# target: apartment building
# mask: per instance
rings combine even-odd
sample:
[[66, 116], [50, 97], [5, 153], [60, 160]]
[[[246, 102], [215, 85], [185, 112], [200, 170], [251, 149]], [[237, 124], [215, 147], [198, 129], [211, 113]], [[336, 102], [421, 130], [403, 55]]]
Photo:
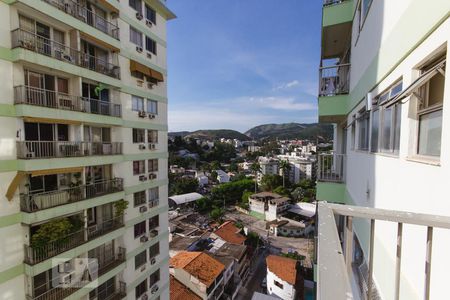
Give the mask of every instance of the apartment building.
[[450, 82], [446, 63], [450, 33], [450, 2], [445, 0], [425, 1], [417, 0], [379, 1], [365, 0], [324, 0], [323, 7], [319, 95], [319, 122], [335, 124], [333, 153], [319, 155], [317, 199], [329, 202], [319, 204], [318, 212], [317, 285], [317, 299], [366, 299], [448, 299], [447, 277], [450, 261], [446, 251], [450, 242], [450, 206], [446, 198], [450, 171], [449, 142], [445, 137], [450, 129], [448, 103], [450, 96]]
[[0, 258], [0, 297], [6, 299], [169, 299], [167, 172], [167, 103], [166, 22], [176, 16], [167, 8], [165, 0], [14, 0], [0, 2], [0, 149]]

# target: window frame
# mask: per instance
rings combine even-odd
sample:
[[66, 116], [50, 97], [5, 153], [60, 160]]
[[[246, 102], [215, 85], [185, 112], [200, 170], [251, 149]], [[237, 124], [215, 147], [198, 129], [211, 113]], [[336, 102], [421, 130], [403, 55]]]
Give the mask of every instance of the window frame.
[[129, 6], [135, 10], [137, 12], [142, 14], [142, 0], [129, 0]]
[[147, 36], [145, 36], [145, 47], [146, 51], [150, 52], [151, 53], [156, 56], [157, 54], [157, 45], [156, 41], [151, 38]]
[[151, 173], [158, 172], [159, 167], [158, 164], [158, 159], [149, 159], [148, 162], [148, 173]]
[[[133, 193], [133, 201], [134, 207], [137, 207], [147, 203], [147, 199], [146, 199], [147, 197], [145, 189], [144, 191], [140, 191]], [[143, 198], [143, 202], [142, 200]]]
[[[137, 96], [132, 95], [132, 111], [136, 111], [140, 112], [141, 111], [145, 111], [145, 107], [144, 98]], [[143, 108], [140, 111], [139, 107]]]
[[[137, 29], [130, 25], [129, 37], [129, 41], [137, 46], [141, 47], [142, 49], [144, 46], [143, 33]], [[134, 42], [133, 37], [137, 37], [137, 41], [135, 41]]]
[[140, 144], [145, 143], [146, 130], [141, 128], [132, 128], [132, 143], [135, 144]]
[[[369, 151], [370, 143], [370, 111], [367, 110], [365, 106], [358, 112], [356, 120], [357, 122], [356, 126], [357, 136], [357, 141], [356, 150], [363, 151]], [[361, 135], [362, 133], [361, 128], [363, 123], [365, 124], [364, 133], [364, 146], [362, 143]]]
[[147, 233], [147, 229], [146, 220], [143, 221], [138, 223], [137, 222], [134, 226], [134, 239], [135, 239], [139, 238]]
[[[150, 99], [146, 99], [146, 109], [147, 113], [154, 114], [154, 115], [158, 115], [158, 101], [157, 101]], [[154, 106], [154, 111], [152, 111], [152, 109]], [[153, 104], [155, 105], [152, 105]]]
[[148, 143], [154, 144], [158, 144], [159, 134], [158, 130], [150, 129], [148, 129], [147, 132], [147, 137]]
[[147, 279], [145, 279], [135, 287], [135, 293], [136, 299], [138, 299], [144, 294], [148, 291], [148, 286]]
[[[145, 16], [146, 20], [150, 21], [153, 25], [156, 25], [156, 11], [146, 3], [145, 6]], [[149, 10], [151, 12], [151, 16], [149, 19], [149, 13], [148, 15]]]
[[141, 175], [145, 174], [145, 160], [136, 160], [138, 161], [133, 161], [133, 174], [134, 176]]
[[136, 255], [135, 255], [134, 259], [135, 269], [136, 270], [143, 266], [144, 265], [148, 262], [147, 259], [147, 249], [144, 250]]

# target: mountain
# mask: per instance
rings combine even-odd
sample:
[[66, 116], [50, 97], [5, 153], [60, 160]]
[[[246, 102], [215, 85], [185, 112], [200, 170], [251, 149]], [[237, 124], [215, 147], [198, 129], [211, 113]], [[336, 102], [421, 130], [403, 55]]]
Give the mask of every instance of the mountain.
[[308, 139], [315, 140], [317, 136], [324, 138], [326, 140], [331, 140], [333, 136], [333, 129], [332, 125], [328, 124], [323, 124], [313, 123], [309, 124], [291, 123], [287, 123], [283, 124], [267, 124], [256, 126], [243, 133], [253, 139], [273, 138], [284, 139]]
[[192, 132], [188, 132], [184, 131], [180, 132], [170, 132], [168, 136], [181, 136], [187, 138], [197, 138], [213, 140], [217, 140], [221, 138], [232, 139], [237, 139], [243, 141], [251, 139], [249, 137], [239, 132], [234, 130], [224, 129], [219, 129], [215, 130], [199, 130]]

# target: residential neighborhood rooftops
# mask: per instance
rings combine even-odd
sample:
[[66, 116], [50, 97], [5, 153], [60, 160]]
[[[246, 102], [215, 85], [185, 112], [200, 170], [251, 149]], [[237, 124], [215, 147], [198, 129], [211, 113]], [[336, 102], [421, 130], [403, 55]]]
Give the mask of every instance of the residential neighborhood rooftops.
[[261, 201], [265, 201], [263, 202], [269, 201], [273, 204], [277, 204], [289, 201], [289, 198], [285, 197], [275, 193], [267, 192], [259, 192], [261, 193], [254, 194], [250, 196], [250, 199], [252, 200]]
[[247, 246], [243, 245], [234, 244], [228, 243], [226, 243], [216, 251], [215, 254], [220, 255], [226, 255], [234, 257], [236, 260], [240, 260], [241, 257], [245, 254], [247, 250]]
[[297, 278], [297, 261], [293, 259], [285, 257], [273, 255], [269, 255], [266, 259], [267, 267], [270, 271], [283, 280], [287, 282], [292, 285], [295, 285]]
[[180, 282], [177, 280], [171, 275], [170, 278], [170, 299], [175, 300], [199, 300], [202, 299]]
[[236, 244], [242, 244], [245, 242], [246, 238], [238, 232], [241, 230], [239, 228], [235, 226], [234, 222], [230, 221], [226, 221], [228, 222], [223, 223], [214, 233], [222, 239], [229, 243]]
[[177, 254], [177, 255], [170, 259], [170, 267], [178, 269], [182, 269], [209, 287], [225, 268], [224, 264], [218, 261], [207, 254], [200, 252], [191, 252], [185, 251]]

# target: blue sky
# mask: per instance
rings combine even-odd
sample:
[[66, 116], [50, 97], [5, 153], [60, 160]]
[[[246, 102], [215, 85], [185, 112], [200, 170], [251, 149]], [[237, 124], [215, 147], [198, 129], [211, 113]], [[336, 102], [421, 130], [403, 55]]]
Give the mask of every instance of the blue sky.
[[294, 122], [309, 123], [317, 121], [317, 85], [320, 45], [321, 1], [293, 0], [169, 0], [167, 5], [179, 18], [168, 22], [168, 63], [169, 131], [227, 128], [243, 131], [260, 124]]

